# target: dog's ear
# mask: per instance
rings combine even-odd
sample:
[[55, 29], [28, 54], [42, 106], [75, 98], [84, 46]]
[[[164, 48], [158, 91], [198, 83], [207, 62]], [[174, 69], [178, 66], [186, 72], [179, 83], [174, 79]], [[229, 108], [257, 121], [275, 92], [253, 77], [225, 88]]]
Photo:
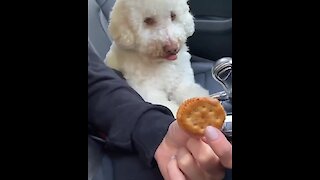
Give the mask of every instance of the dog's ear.
[[184, 13], [182, 20], [182, 24], [184, 24], [184, 29], [188, 38], [190, 36], [193, 35], [195, 28], [194, 18], [191, 12], [190, 13], [190, 8], [188, 4], [188, 1], [190, 0], [185, 0], [185, 4], [182, 5], [184, 10], [183, 11], [183, 15]]
[[134, 46], [135, 42], [135, 37], [132, 31], [132, 27], [130, 27], [130, 20], [128, 19], [129, 15], [128, 16], [129, 10], [125, 10], [123, 5], [119, 3], [117, 5], [117, 0], [112, 10], [110, 13], [110, 19], [108, 29], [112, 40], [116, 42], [116, 44], [129, 49]]
[[186, 33], [187, 37], [191, 36], [191, 34], [192, 36], [195, 30], [195, 26], [194, 19], [193, 15], [189, 12], [187, 13], [186, 14], [183, 19], [184, 29]]

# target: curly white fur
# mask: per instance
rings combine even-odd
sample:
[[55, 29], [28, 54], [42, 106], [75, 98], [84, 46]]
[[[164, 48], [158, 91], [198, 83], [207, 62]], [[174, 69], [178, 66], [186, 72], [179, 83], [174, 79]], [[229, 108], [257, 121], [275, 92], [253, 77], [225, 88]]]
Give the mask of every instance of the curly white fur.
[[128, 82], [147, 102], [163, 105], [169, 108], [175, 116], [179, 106], [183, 101], [192, 97], [209, 96], [209, 92], [198, 84], [195, 83], [194, 76], [190, 61], [191, 56], [188, 52], [188, 48], [186, 45], [186, 39], [194, 33], [194, 22], [186, 0], [117, 0], [111, 12], [110, 17], [109, 31], [113, 41], [113, 43], [106, 57], [105, 62], [110, 67], [121, 71]]

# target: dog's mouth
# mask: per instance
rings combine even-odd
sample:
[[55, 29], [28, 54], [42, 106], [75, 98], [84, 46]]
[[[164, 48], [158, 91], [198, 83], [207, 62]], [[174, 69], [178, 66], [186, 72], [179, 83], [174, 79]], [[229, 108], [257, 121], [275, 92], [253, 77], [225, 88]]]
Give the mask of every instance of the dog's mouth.
[[168, 51], [164, 54], [163, 58], [169, 61], [173, 61], [177, 59], [177, 55], [180, 49], [177, 48], [177, 49], [169, 51]]
[[169, 61], [174, 61], [178, 59], [178, 54], [180, 51], [180, 45], [176, 43], [177, 44], [171, 44], [163, 46], [163, 48], [161, 49], [157, 49], [151, 50], [149, 51], [153, 53], [150, 53], [151, 57], [158, 59], [164, 61], [162, 60]]
[[166, 60], [173, 61], [177, 59], [177, 54], [169, 54], [164, 57]]
[[178, 43], [174, 43], [170, 41], [169, 43], [163, 46], [163, 50], [164, 56], [163, 58], [167, 59], [165, 60], [173, 61], [177, 59], [177, 55], [180, 49], [180, 45]]

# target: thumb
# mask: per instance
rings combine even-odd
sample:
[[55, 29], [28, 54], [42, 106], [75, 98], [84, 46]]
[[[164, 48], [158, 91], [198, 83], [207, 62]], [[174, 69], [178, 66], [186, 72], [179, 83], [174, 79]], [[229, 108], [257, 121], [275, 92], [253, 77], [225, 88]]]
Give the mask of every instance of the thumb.
[[226, 168], [232, 169], [232, 147], [231, 143], [227, 140], [225, 136], [221, 131], [214, 127], [210, 126], [207, 126], [205, 130], [205, 134], [206, 142], [212, 149], [219, 158], [222, 165]]

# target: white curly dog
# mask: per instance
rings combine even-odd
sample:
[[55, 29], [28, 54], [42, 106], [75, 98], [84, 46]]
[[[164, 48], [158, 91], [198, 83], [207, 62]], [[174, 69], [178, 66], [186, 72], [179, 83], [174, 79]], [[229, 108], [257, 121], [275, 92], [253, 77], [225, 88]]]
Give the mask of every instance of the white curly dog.
[[159, 104], [168, 107], [175, 116], [180, 103], [185, 100], [194, 97], [198, 97], [209, 96], [209, 92], [198, 84], [195, 83], [194, 76], [190, 61], [191, 56], [188, 52], [188, 48], [186, 44], [187, 38], [193, 34], [195, 29], [193, 18], [186, 0], [117, 0], [110, 14], [110, 23], [108, 29], [113, 42], [105, 60], [106, 65], [123, 73], [124, 77], [130, 86], [140, 94], [144, 100], [153, 104]]

